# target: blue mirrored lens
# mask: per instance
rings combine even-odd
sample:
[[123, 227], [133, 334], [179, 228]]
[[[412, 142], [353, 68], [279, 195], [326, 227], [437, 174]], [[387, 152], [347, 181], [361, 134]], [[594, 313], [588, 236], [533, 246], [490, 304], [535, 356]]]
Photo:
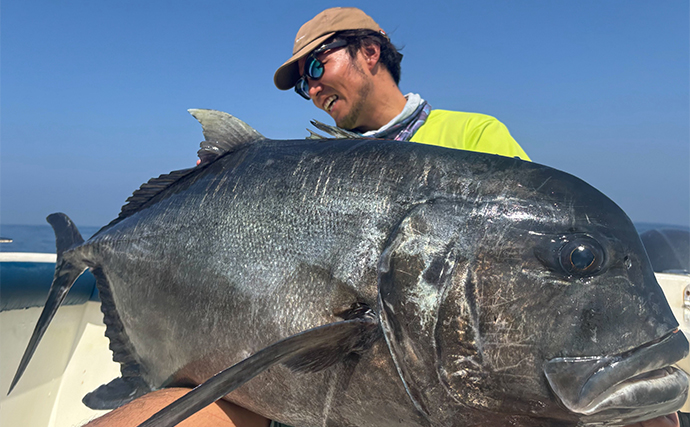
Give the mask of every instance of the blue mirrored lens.
[[308, 83], [304, 77], [301, 77], [297, 82], [295, 86], [295, 91], [301, 96], [307, 100], [309, 100], [310, 99]]
[[318, 79], [322, 77], [324, 70], [323, 63], [316, 58], [310, 57], [307, 61], [305, 65], [305, 75], [313, 79]]
[[346, 46], [347, 42], [343, 40], [337, 40], [333, 42], [322, 46], [310, 54], [307, 58], [304, 65], [304, 72], [302, 76], [295, 84], [295, 90], [299, 95], [308, 100], [310, 99], [309, 90], [309, 85], [306, 79], [308, 78], [316, 80], [322, 78], [324, 71], [324, 64], [317, 59], [315, 55], [329, 50], [341, 47]]

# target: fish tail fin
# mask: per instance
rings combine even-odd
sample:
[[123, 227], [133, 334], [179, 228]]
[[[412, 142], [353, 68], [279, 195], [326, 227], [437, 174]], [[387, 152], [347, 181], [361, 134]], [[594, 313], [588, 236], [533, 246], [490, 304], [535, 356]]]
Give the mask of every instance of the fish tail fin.
[[56, 239], [56, 247], [58, 258], [61, 258], [64, 252], [72, 248], [82, 244], [84, 240], [77, 228], [68, 216], [62, 213], [53, 213], [46, 218], [47, 222], [51, 225], [54, 231]]
[[84, 240], [71, 220], [63, 213], [50, 214], [47, 219], [53, 228], [56, 236], [57, 259], [55, 273], [44, 308], [41, 314], [10, 386], [8, 394], [13, 390], [24, 372], [38, 345], [59, 307], [64, 300], [69, 290], [76, 280], [86, 269], [86, 265], [76, 265], [72, 262], [65, 260], [64, 256], [65, 252], [82, 244]]

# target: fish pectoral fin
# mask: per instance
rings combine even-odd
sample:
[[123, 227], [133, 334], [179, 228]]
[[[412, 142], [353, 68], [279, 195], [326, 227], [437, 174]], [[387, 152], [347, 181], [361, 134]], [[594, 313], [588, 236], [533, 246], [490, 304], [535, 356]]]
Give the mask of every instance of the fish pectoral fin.
[[[281, 340], [267, 347], [209, 379], [184, 396], [167, 406], [140, 425], [140, 427], [152, 427], [173, 426], [226, 395], [273, 365], [283, 363], [296, 370], [312, 372], [326, 368], [345, 359], [350, 355], [363, 352], [381, 335], [378, 320], [370, 315], [362, 318], [341, 321], [314, 328]], [[309, 358], [314, 358], [310, 363]]]
[[100, 386], [83, 397], [82, 402], [88, 407], [95, 410], [104, 410], [117, 408], [153, 390], [139, 377], [119, 377], [106, 384]]
[[[378, 320], [372, 316], [333, 323], [325, 326], [332, 328], [331, 334], [316, 333], [317, 328], [304, 332], [305, 334], [314, 331], [313, 335], [309, 339], [310, 343], [295, 351], [293, 355], [281, 362], [286, 366], [297, 372], [318, 372], [343, 361], [354, 354], [359, 354], [367, 350], [379, 336]], [[355, 323], [347, 323], [353, 321]]]

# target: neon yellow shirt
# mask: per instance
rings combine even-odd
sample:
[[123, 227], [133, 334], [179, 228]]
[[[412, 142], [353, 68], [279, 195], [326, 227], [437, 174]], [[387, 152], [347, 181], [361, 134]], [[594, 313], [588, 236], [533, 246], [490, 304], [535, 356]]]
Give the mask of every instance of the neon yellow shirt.
[[460, 112], [441, 110], [432, 110], [424, 123], [412, 137], [409, 141], [451, 148], [488, 153], [512, 157], [518, 157], [524, 160], [531, 160], [517, 142], [513, 139], [505, 125], [493, 117], [484, 114]]

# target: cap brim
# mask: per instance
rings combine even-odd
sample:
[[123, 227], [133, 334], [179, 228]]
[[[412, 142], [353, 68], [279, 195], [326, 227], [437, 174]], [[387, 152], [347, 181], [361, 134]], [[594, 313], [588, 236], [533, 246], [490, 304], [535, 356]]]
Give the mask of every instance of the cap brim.
[[298, 51], [277, 70], [274, 75], [274, 83], [277, 88], [281, 90], [287, 90], [295, 86], [296, 82], [300, 78], [300, 74], [298, 64], [299, 59], [303, 58], [319, 46], [336, 32], [330, 32], [317, 38]]

